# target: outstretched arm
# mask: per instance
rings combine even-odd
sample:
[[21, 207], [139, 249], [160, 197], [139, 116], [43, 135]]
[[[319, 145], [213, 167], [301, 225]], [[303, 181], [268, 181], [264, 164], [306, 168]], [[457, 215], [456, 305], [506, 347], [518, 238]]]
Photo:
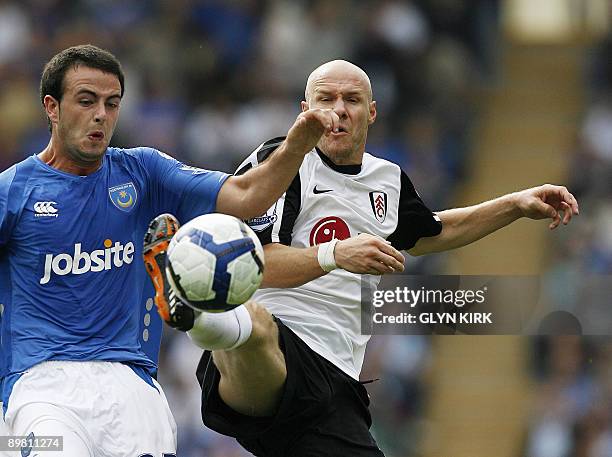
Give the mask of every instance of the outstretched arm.
[[[297, 287], [326, 274], [319, 264], [317, 256], [319, 246], [304, 248], [296, 248], [277, 243], [271, 243], [264, 246], [265, 259], [266, 263], [263, 277], [262, 288], [276, 287], [281, 288]], [[337, 267], [354, 273], [367, 274], [382, 274], [403, 271], [404, 256], [381, 238], [366, 234], [361, 234], [336, 243], [334, 254]]]
[[298, 172], [300, 166], [305, 155], [315, 147], [322, 135], [326, 135], [337, 130], [339, 123], [339, 116], [332, 109], [311, 109], [301, 113], [289, 131], [285, 140], [271, 156], [265, 162], [242, 175], [229, 177], [221, 187], [217, 200], [217, 211], [235, 216], [241, 219], [248, 219], [261, 215], [276, 202], [287, 189]]
[[415, 256], [458, 248], [474, 242], [522, 217], [527, 217], [531, 219], [553, 219], [548, 228], [552, 230], [561, 224], [568, 225], [573, 215], [579, 215], [579, 209], [577, 200], [565, 187], [547, 184], [506, 195], [469, 207], [446, 210], [436, 213], [442, 222], [443, 228], [438, 236], [421, 238], [408, 253]]

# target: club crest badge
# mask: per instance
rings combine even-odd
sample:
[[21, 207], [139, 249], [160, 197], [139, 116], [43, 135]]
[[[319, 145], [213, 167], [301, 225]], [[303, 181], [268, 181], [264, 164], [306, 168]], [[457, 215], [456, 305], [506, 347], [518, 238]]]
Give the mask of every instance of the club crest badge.
[[135, 207], [138, 197], [137, 190], [132, 182], [109, 188], [109, 195], [112, 202], [118, 209], [124, 212], [131, 212]]
[[387, 193], [379, 191], [369, 192], [369, 196], [372, 210], [377, 220], [381, 223], [385, 221], [387, 213]]

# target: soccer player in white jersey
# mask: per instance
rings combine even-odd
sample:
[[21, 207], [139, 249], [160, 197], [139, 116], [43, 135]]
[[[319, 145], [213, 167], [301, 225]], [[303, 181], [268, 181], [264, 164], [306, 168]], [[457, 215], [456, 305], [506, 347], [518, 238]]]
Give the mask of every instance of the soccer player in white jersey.
[[[90, 44], [66, 49], [52, 58], [42, 73], [40, 93], [52, 136], [46, 148], [0, 174], [0, 301], [1, 323], [0, 375], [3, 412], [10, 434], [19, 437], [63, 436], [63, 457], [116, 457], [173, 456], [176, 452], [175, 424], [161, 388], [154, 379], [156, 367], [153, 357], [146, 354], [139, 339], [146, 278], [142, 241], [153, 216], [170, 211], [185, 221], [214, 210], [247, 219], [262, 213], [285, 192], [306, 154], [315, 146], [322, 134], [338, 129], [339, 117], [330, 109], [314, 109], [302, 114], [288, 134], [287, 140], [268, 163], [239, 177], [187, 166], [152, 148], [122, 149], [108, 146], [117, 122], [124, 90], [124, 77], [119, 61], [111, 54]], [[20, 450], [22, 455], [60, 455], [55, 451], [25, 447]]]
[[[340, 119], [339, 130], [324, 135], [306, 158], [286, 193], [264, 214], [248, 222], [264, 243], [266, 262], [263, 287], [250, 303], [225, 314], [198, 313], [188, 332], [195, 343], [206, 350], [197, 372], [202, 385], [202, 414], [206, 426], [235, 438], [254, 455], [304, 457], [382, 456], [369, 430], [368, 394], [358, 381], [368, 337], [360, 334], [360, 274], [379, 275], [403, 270], [403, 250], [415, 256], [465, 246], [520, 218], [551, 219], [550, 229], [569, 222], [578, 211], [578, 203], [565, 187], [546, 185], [518, 192], [473, 206], [432, 213], [424, 204], [408, 178], [397, 165], [364, 152], [368, 128], [376, 120], [376, 106], [367, 74], [347, 61], [331, 61], [317, 68], [308, 78], [302, 112], [316, 108], [333, 110]], [[287, 140], [278, 138], [264, 143], [239, 168], [237, 175], [265, 164]], [[189, 309], [179, 305], [173, 308], [189, 314]]]

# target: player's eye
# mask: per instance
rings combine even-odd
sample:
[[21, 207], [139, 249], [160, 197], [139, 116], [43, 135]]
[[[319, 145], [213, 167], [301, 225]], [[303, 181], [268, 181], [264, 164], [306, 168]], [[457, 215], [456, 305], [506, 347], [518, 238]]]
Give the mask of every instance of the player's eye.
[[109, 108], [116, 109], [119, 107], [119, 103], [117, 102], [108, 102], [107, 105]]
[[89, 99], [81, 99], [80, 101], [79, 99], [79, 104], [81, 104], [83, 106], [90, 106], [93, 102]]

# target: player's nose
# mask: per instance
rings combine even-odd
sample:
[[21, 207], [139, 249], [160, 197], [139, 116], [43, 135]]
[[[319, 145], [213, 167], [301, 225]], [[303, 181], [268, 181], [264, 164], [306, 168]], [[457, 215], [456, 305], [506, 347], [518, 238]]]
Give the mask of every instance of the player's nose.
[[346, 107], [344, 101], [341, 97], [338, 97], [335, 102], [333, 108], [333, 110], [341, 119], [347, 116]]
[[96, 109], [94, 113], [94, 121], [97, 123], [103, 122], [106, 119], [107, 115], [106, 106], [103, 102], [96, 104]]

